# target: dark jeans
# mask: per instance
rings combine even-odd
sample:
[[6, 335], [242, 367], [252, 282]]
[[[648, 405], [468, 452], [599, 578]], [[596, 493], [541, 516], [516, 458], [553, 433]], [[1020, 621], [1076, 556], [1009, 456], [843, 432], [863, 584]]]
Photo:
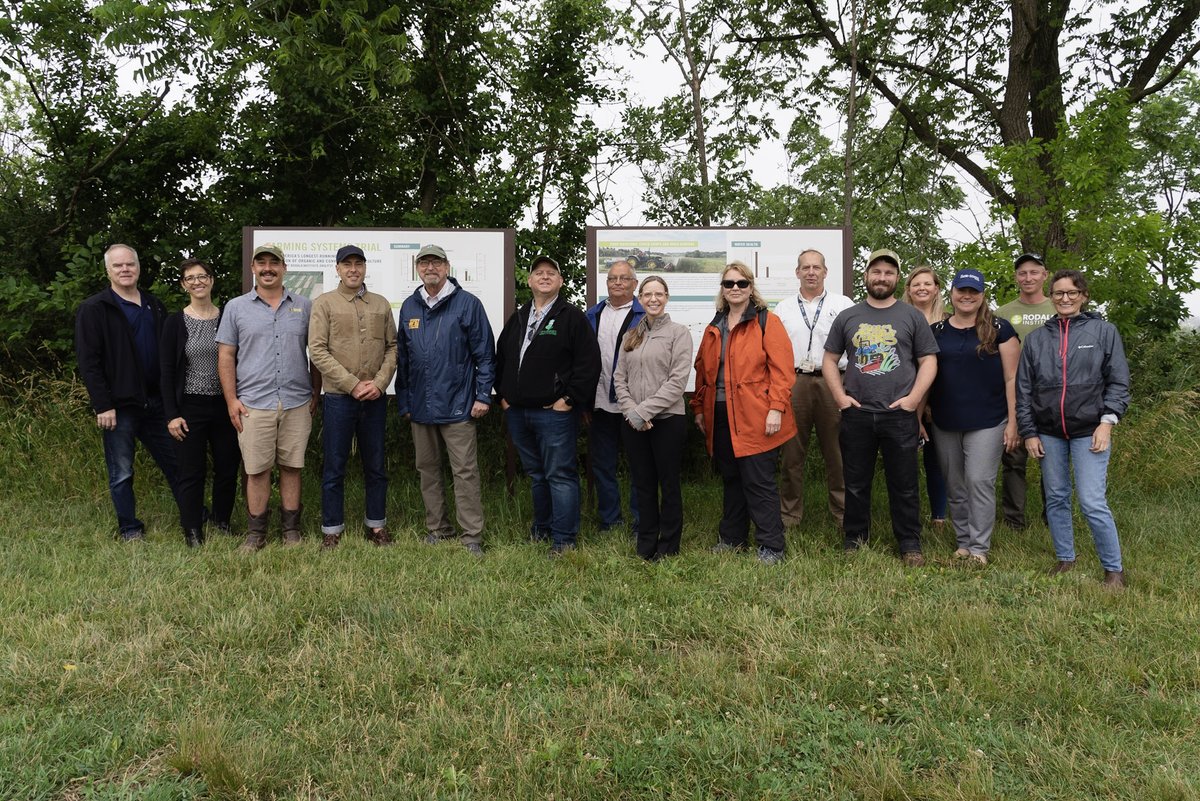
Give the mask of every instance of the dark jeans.
[[945, 520], [947, 515], [947, 490], [945, 478], [942, 472], [934, 441], [932, 437], [932, 424], [927, 424], [926, 428], [930, 433], [930, 438], [922, 449], [926, 480], [926, 489], [931, 511], [931, 519]]
[[236, 431], [231, 424], [224, 398], [220, 396], [185, 395], [179, 412], [186, 422], [189, 431], [184, 440], [175, 442], [175, 450], [178, 462], [179, 480], [178, 496], [181, 527], [186, 530], [202, 528], [204, 497], [209, 451], [212, 456], [212, 487], [211, 518], [214, 523], [229, 525], [233, 508], [240, 462], [240, 452]]
[[785, 541], [776, 476], [778, 447], [762, 453], [741, 457], [734, 457], [726, 403], [715, 403], [714, 419], [713, 458], [723, 481], [723, 516], [719, 526], [720, 542], [737, 547], [746, 546], [750, 520], [756, 527], [755, 539], [758, 546], [781, 552], [785, 550]]
[[882, 452], [893, 531], [901, 553], [920, 552], [920, 513], [917, 450], [919, 428], [916, 414], [900, 410], [889, 412], [869, 412], [852, 406], [843, 410], [839, 438], [842, 451], [846, 491], [845, 546], [855, 547], [868, 541], [871, 510], [871, 494], [877, 454]]
[[356, 440], [363, 467], [365, 498], [364, 525], [373, 528], [386, 526], [387, 480], [384, 443], [387, 405], [386, 395], [370, 401], [359, 401], [349, 395], [328, 393], [324, 396], [322, 429], [323, 451], [322, 502], [322, 534], [340, 534], [344, 529], [344, 480], [352, 441]]
[[167, 431], [161, 399], [156, 396], [150, 399], [144, 407], [121, 407], [116, 410], [116, 427], [102, 432], [102, 437], [111, 498], [117, 518], [119, 533], [123, 535], [144, 529], [144, 524], [136, 515], [136, 503], [133, 487], [136, 440], [140, 439], [162, 471], [176, 499], [179, 504], [177, 463], [172, 439]]
[[[608, 528], [622, 523], [622, 515], [620, 489], [618, 475], [619, 448], [623, 437], [623, 430], [629, 428], [622, 415], [597, 409], [592, 412], [589, 430], [589, 450], [591, 459], [592, 475], [597, 497], [597, 509], [600, 529]], [[631, 481], [629, 500], [634, 530], [637, 529], [639, 511], [636, 488]]]
[[518, 452], [525, 472], [530, 477], [533, 508], [532, 534], [538, 538], [549, 536], [555, 546], [574, 545], [577, 539], [580, 517], [580, 487], [577, 458], [577, 442], [580, 415], [578, 411], [559, 412], [550, 409], [509, 407], [505, 415], [511, 438]]
[[686, 415], [677, 414], [654, 419], [649, 431], [636, 431], [627, 424], [623, 424], [622, 435], [639, 506], [636, 545], [638, 555], [646, 560], [678, 553], [683, 521], [682, 496], [680, 482], [682, 462], [687, 436]]

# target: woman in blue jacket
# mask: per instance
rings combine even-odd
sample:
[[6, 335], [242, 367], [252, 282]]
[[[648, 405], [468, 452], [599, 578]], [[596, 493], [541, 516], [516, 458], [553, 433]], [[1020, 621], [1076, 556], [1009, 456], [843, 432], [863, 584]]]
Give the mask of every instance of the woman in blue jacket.
[[1129, 406], [1129, 371], [1120, 337], [1115, 327], [1095, 313], [1082, 311], [1089, 298], [1087, 279], [1077, 270], [1058, 270], [1052, 280], [1051, 300], [1058, 315], [1030, 333], [1022, 351], [1017, 380], [1017, 414], [1019, 430], [1029, 454], [1041, 460], [1047, 518], [1058, 561], [1049, 573], [1056, 576], [1075, 568], [1075, 556], [1071, 509], [1071, 476], [1074, 472], [1075, 490], [1105, 572], [1104, 585], [1118, 590], [1125, 586], [1122, 558], [1116, 526], [1106, 500], [1107, 470], [1110, 453], [1111, 431]]

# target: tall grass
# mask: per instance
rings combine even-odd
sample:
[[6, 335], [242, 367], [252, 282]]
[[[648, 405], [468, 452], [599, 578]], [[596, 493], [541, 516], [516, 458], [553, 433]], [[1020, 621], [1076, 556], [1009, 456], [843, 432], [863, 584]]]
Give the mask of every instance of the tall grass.
[[[1110, 488], [1132, 583], [1123, 595], [1104, 593], [1085, 528], [1079, 525], [1080, 569], [1054, 581], [1041, 574], [1054, 559], [1045, 527], [997, 531], [993, 565], [980, 571], [954, 565], [950, 534], [928, 532], [929, 568], [905, 571], [890, 550], [884, 497], [876, 498], [873, 548], [846, 559], [824, 506], [819, 465], [809, 464], [808, 522], [789, 532], [789, 559], [766, 569], [747, 556], [712, 556], [721, 492], [700, 458], [689, 467], [683, 554], [660, 565], [641, 564], [623, 535], [598, 535], [589, 516], [581, 550], [553, 563], [525, 538], [529, 509], [523, 481], [509, 498], [496, 419], [483, 432], [488, 556], [480, 562], [455, 546], [419, 543], [422, 514], [407, 432], [389, 420], [390, 517], [400, 544], [379, 550], [351, 536], [332, 554], [317, 549], [319, 452], [314, 444], [305, 476], [307, 545], [291, 552], [274, 545], [251, 557], [237, 555], [232, 539], [214, 539], [197, 552], [184, 549], [169, 496], [150, 462], [138, 461], [137, 490], [150, 541], [132, 548], [115, 542], [98, 436], [74, 382], [7, 382], [0, 393], [4, 526], [0, 534], [0, 798], [27, 799], [616, 799], [687, 798], [982, 799], [1200, 799], [1200, 611], [1193, 565], [1200, 561], [1195, 398], [1183, 394], [1118, 426]], [[348, 519], [361, 509], [361, 482], [350, 482]]]

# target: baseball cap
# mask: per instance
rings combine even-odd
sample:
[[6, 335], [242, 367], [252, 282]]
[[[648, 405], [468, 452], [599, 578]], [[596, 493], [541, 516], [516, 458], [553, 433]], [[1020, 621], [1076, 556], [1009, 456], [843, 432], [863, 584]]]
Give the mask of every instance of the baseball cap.
[[979, 292], [983, 292], [985, 288], [985, 282], [982, 273], [977, 270], [968, 268], [957, 271], [954, 276], [951, 285], [952, 289], [962, 289], [966, 288], [973, 289]]
[[534, 258], [531, 264], [530, 271], [531, 272], [535, 271], [539, 265], [546, 263], [552, 266], [555, 270], [561, 274], [561, 268], [558, 262], [554, 259], [547, 255], [543, 254]]
[[1022, 263], [1029, 261], [1033, 261], [1044, 267], [1046, 266], [1042, 255], [1034, 252], [1026, 252], [1019, 256], [1014, 262], [1014, 269], [1018, 269]]
[[876, 261], [882, 259], [890, 261], [899, 269], [900, 263], [898, 255], [893, 251], [889, 249], [879, 249], [872, 252], [869, 257], [867, 263], [868, 267]]
[[337, 251], [336, 258], [336, 262], [339, 263], [345, 260], [351, 256], [358, 256], [366, 260], [365, 254], [362, 249], [354, 245], [347, 245], [342, 247]]
[[263, 254], [269, 254], [274, 256], [281, 261], [285, 261], [284, 255], [281, 249], [276, 246], [268, 246], [264, 245], [255, 248], [252, 254], [252, 260]]
[[416, 260], [419, 261], [423, 258], [432, 256], [442, 260], [448, 260], [447, 255], [444, 249], [437, 245], [430, 244], [422, 247], [416, 256]]

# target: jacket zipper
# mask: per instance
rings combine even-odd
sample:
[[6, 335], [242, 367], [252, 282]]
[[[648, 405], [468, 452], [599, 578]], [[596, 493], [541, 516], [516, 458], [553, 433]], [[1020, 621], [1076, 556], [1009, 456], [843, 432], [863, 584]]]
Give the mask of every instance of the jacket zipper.
[[1059, 320], [1060, 338], [1060, 349], [1059, 354], [1062, 373], [1062, 387], [1060, 397], [1060, 421], [1065, 439], [1070, 439], [1065, 418], [1065, 401], [1067, 390], [1067, 355], [1068, 351], [1070, 318]]

